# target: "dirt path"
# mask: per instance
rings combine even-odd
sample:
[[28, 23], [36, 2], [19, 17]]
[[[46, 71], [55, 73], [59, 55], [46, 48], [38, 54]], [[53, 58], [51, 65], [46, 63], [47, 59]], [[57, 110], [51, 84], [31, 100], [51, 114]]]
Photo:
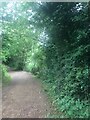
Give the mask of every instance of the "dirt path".
[[32, 75], [26, 72], [22, 71], [20, 72], [10, 72], [11, 78], [12, 76], [12, 81], [9, 86], [3, 88], [2, 93], [2, 117], [4, 118], [8, 118], [6, 117], [11, 118], [44, 118], [50, 113], [51, 109], [50, 104], [46, 101], [48, 101], [46, 96], [43, 92], [42, 90], [41, 83], [38, 81], [34, 79], [36, 78]]

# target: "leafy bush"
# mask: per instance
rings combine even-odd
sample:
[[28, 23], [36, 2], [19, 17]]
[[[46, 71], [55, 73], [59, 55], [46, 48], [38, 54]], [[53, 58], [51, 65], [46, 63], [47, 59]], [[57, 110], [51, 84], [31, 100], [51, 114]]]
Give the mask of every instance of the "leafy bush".
[[6, 66], [5, 66], [1, 64], [0, 63], [1, 75], [2, 85], [4, 85], [8, 84], [11, 80], [11, 78], [8, 73], [7, 70]]
[[76, 100], [70, 97], [70, 96], [66, 96], [62, 98], [57, 100], [58, 106], [60, 107], [60, 111], [61, 109], [63, 113], [64, 112], [67, 116], [67, 117], [72, 118], [84, 118], [82, 117], [88, 118], [89, 116], [89, 110], [88, 101], [82, 101], [82, 102], [78, 99]]

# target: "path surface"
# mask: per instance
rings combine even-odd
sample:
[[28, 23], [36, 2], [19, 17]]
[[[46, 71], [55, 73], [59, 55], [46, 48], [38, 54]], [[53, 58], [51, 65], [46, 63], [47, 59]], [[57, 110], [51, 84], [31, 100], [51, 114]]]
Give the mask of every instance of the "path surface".
[[44, 118], [50, 113], [51, 109], [49, 102], [46, 101], [48, 101], [46, 96], [45, 93], [43, 93], [42, 89], [41, 84], [34, 76], [29, 73], [22, 71], [18, 72], [10, 72], [10, 74], [12, 78], [12, 82], [7, 87], [3, 87], [2, 94], [2, 117], [4, 118], [8, 118], [6, 117], [11, 118]]

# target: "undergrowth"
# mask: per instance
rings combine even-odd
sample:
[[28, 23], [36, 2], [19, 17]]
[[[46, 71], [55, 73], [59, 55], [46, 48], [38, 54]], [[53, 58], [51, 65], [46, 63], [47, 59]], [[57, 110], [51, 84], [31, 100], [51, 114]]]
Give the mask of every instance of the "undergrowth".
[[6, 66], [1, 64], [0, 66], [1, 72], [1, 78], [2, 86], [8, 85], [10, 83], [11, 79], [10, 75], [8, 73]]
[[55, 83], [51, 84], [50, 84], [45, 81], [43, 81], [44, 90], [48, 95], [49, 98], [53, 105], [54, 106], [56, 106], [57, 110], [58, 111], [62, 114], [58, 115], [60, 114], [54, 115], [49, 114], [47, 117], [50, 118], [88, 118], [89, 116], [89, 110], [88, 101], [81, 101], [78, 99], [76, 100], [70, 96], [69, 95], [67, 96], [61, 97], [63, 96], [57, 95], [56, 96], [54, 84]]

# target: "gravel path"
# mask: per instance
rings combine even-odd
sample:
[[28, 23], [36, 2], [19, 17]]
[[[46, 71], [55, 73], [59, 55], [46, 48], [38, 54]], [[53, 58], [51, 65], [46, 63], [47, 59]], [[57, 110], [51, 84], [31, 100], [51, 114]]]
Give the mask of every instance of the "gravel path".
[[51, 110], [50, 103], [49, 103], [47, 98], [45, 94], [44, 92], [43, 94], [42, 87], [41, 83], [37, 80], [36, 79], [34, 76], [29, 73], [22, 71], [19, 72], [10, 72], [10, 74], [12, 78], [12, 82], [7, 87], [3, 87], [2, 92], [2, 117], [5, 118], [44, 118], [49, 114]]

